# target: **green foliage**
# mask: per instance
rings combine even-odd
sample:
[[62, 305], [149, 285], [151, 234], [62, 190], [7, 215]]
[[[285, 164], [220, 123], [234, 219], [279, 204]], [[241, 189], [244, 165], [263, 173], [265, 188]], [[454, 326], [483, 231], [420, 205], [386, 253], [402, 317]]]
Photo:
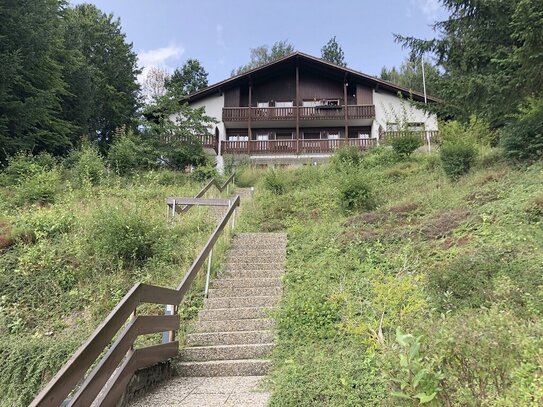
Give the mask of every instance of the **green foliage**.
[[35, 203], [40, 204], [48, 204], [54, 202], [59, 188], [60, 180], [60, 175], [57, 169], [39, 172], [26, 178], [17, 186], [15, 200], [18, 205], [31, 204]]
[[532, 161], [543, 159], [543, 97], [536, 99], [530, 99], [528, 103], [516, 117], [516, 121], [509, 124], [503, 129], [501, 140], [506, 157], [512, 160], [533, 162]]
[[72, 153], [75, 155], [74, 160], [75, 162], [72, 170], [75, 184], [80, 187], [88, 185], [97, 185], [101, 183], [106, 174], [106, 169], [102, 157], [96, 148], [89, 144], [85, 144], [81, 149]]
[[188, 95], [208, 86], [208, 74], [197, 59], [188, 59], [181, 68], [176, 68], [170, 78], [166, 80], [165, 86], [167, 91], [179, 98], [185, 95]]
[[3, 172], [5, 176], [5, 185], [16, 185], [37, 174], [46, 171], [50, 171], [54, 169], [56, 163], [54, 158], [49, 153], [44, 153], [34, 156], [23, 153], [19, 153], [14, 156], [9, 158], [7, 167], [5, 168]]
[[108, 150], [107, 160], [111, 167], [120, 175], [128, 174], [134, 171], [155, 167], [156, 163], [156, 159], [157, 155], [152, 145], [142, 137], [135, 136], [132, 132], [117, 138]]
[[3, 390], [0, 396], [0, 404], [7, 406], [28, 406], [42, 386], [44, 380], [52, 377], [69, 357], [79, 344], [79, 340], [75, 338], [27, 338], [23, 341], [19, 340], [4, 339], [0, 340], [0, 386]]
[[[422, 62], [420, 58], [413, 59], [409, 59], [402, 63], [399, 68], [393, 67], [390, 69], [383, 67], [380, 74], [380, 78], [393, 83], [404, 87], [416, 92], [423, 93], [424, 91], [422, 69]], [[424, 69], [426, 88], [427, 94], [433, 96], [440, 96], [440, 84], [441, 74], [437, 66], [429, 62], [425, 58], [424, 63]]]
[[429, 336], [427, 354], [435, 360], [436, 366], [444, 375], [446, 379], [441, 382], [442, 389], [438, 396], [439, 401], [452, 400], [459, 405], [491, 405], [492, 401], [500, 398], [508, 393], [516, 371], [523, 369], [520, 360], [529, 361], [537, 355], [541, 340], [536, 339], [541, 329], [521, 322], [509, 314], [493, 309], [462, 314], [444, 319], [437, 325], [428, 326]]
[[142, 264], [159, 252], [163, 241], [167, 234], [164, 222], [158, 222], [154, 219], [149, 217], [144, 209], [125, 206], [126, 207], [108, 208], [102, 209], [95, 214], [91, 232], [92, 240], [89, 248], [98, 255], [107, 258], [112, 262], [127, 266], [134, 264]]
[[489, 124], [485, 121], [473, 115], [469, 117], [469, 122], [464, 124], [455, 120], [440, 122], [440, 140], [442, 144], [450, 144], [460, 142], [480, 145], [485, 146], [495, 145], [497, 141], [497, 133], [489, 128]]
[[138, 103], [139, 86], [136, 75], [140, 72], [137, 66], [137, 56], [122, 30], [120, 20], [114, 19], [113, 15], [104, 13], [92, 4], [81, 4], [65, 10], [64, 44], [67, 51], [65, 74], [68, 90], [63, 102], [64, 118], [76, 126], [78, 134], [90, 137], [91, 141], [100, 141], [103, 151], [106, 143], [113, 142], [117, 128], [125, 127], [135, 128]]
[[421, 355], [421, 342], [422, 336], [416, 337], [410, 334], [405, 334], [401, 332], [400, 327], [396, 329], [396, 341], [399, 348], [399, 361], [397, 360], [389, 366], [390, 372], [388, 373], [395, 384], [396, 390], [391, 392], [391, 396], [395, 398], [396, 405], [404, 405], [408, 406], [417, 405], [436, 405], [433, 402], [437, 394], [440, 390], [440, 381], [446, 377], [441, 373], [436, 371], [431, 361]]
[[61, 2], [56, 0], [47, 0], [32, 3], [14, 2], [3, 5], [0, 15], [0, 78], [2, 85], [0, 89], [0, 144], [2, 148], [0, 163], [4, 163], [6, 158], [20, 151], [30, 151], [37, 153], [44, 151], [59, 154], [66, 152], [71, 147], [70, 136], [73, 127], [62, 118], [60, 100], [66, 93], [66, 85], [63, 79], [63, 66], [61, 61], [62, 49], [62, 19]]
[[413, 133], [405, 132], [398, 136], [392, 138], [389, 143], [394, 151], [399, 157], [406, 158], [410, 156], [414, 152], [423, 144], [419, 133]]
[[475, 147], [471, 144], [463, 142], [456, 142], [454, 143], [446, 144], [441, 147], [440, 156], [444, 172], [447, 176], [453, 180], [456, 180], [465, 174], [469, 172], [475, 160], [477, 153]]
[[236, 168], [235, 183], [238, 186], [243, 188], [248, 187], [254, 187], [260, 178], [264, 171], [260, 170], [248, 165], [247, 165]]
[[267, 171], [263, 178], [263, 186], [273, 194], [277, 195], [281, 195], [285, 193], [287, 188], [286, 178], [283, 173], [274, 169], [269, 169], [271, 170]]
[[208, 181], [215, 177], [219, 176], [218, 175], [217, 169], [212, 165], [204, 165], [202, 166], [196, 167], [191, 174], [191, 176], [195, 181], [200, 182]]
[[354, 147], [348, 146], [343, 146], [335, 152], [330, 159], [332, 166], [337, 170], [345, 169], [356, 171], [353, 167], [359, 166], [362, 162], [364, 156], [362, 152], [358, 149]]
[[33, 242], [42, 239], [51, 237], [68, 232], [73, 225], [75, 220], [73, 214], [61, 207], [54, 206], [50, 208], [35, 208], [28, 211], [23, 214], [17, 219], [13, 233], [14, 237], [25, 242]]
[[250, 49], [250, 62], [236, 69], [232, 70], [231, 76], [239, 75], [263, 65], [292, 54], [295, 50], [293, 45], [286, 40], [282, 40], [274, 43], [271, 48], [267, 45], [262, 45], [258, 47]]
[[345, 211], [349, 212], [365, 210], [374, 210], [377, 206], [377, 201], [372, 188], [364, 174], [358, 173], [353, 173], [349, 174], [345, 174], [341, 181], [339, 188], [339, 203]]
[[336, 40], [336, 36], [333, 36], [321, 49], [321, 59], [335, 64], [341, 66], [346, 67], [347, 65], [344, 59], [344, 53], [341, 47]]
[[441, 305], [442, 310], [447, 311], [465, 308], [477, 308], [491, 305], [493, 279], [499, 272], [504, 261], [498, 253], [494, 254], [489, 251], [484, 251], [456, 257], [450, 264], [445, 264], [428, 272], [428, 285], [436, 302]]
[[539, 39], [543, 30], [541, 19], [543, 12], [543, 3], [538, 0], [498, 0], [482, 4], [466, 0], [442, 0], [442, 6], [448, 14], [448, 19], [436, 23], [434, 28], [438, 34], [437, 38], [424, 40], [408, 37], [396, 36], [396, 40], [412, 50], [412, 54], [418, 56], [431, 54], [435, 56], [440, 68], [443, 72], [440, 95], [445, 102], [435, 107], [442, 113], [467, 123], [473, 113], [488, 121], [493, 128], [502, 126], [528, 95], [541, 95], [543, 88], [540, 69], [543, 58]]

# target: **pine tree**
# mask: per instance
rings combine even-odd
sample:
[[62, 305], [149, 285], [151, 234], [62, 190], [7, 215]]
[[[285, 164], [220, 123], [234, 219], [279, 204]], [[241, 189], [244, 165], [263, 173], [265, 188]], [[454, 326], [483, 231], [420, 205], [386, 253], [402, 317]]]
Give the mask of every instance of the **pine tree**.
[[72, 128], [69, 123], [61, 118], [61, 97], [66, 94], [66, 87], [62, 77], [62, 66], [59, 60], [63, 50], [61, 23], [61, 17], [63, 2], [56, 0], [4, 0], [0, 12], [0, 144], [2, 148], [0, 155], [0, 161], [20, 150], [24, 150], [36, 152], [47, 151], [58, 154], [65, 152], [70, 148], [70, 135]]
[[329, 40], [327, 44], [322, 47], [321, 52], [321, 58], [324, 60], [344, 67], [348, 65], [346, 63], [344, 60], [344, 53], [341, 47], [336, 40], [335, 36]]

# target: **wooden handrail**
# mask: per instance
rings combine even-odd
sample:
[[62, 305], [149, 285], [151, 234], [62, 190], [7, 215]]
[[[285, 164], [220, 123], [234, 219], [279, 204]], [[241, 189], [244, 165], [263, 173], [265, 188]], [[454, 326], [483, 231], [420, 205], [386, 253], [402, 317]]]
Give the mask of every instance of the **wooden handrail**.
[[[179, 316], [135, 316], [137, 307], [143, 303], [179, 305], [190, 287], [198, 272], [240, 203], [240, 197], [236, 196], [199, 254], [185, 275], [177, 289], [172, 289], [140, 283], [135, 284], [131, 289], [66, 363], [30, 404], [31, 407], [57, 407], [61, 405], [76, 386], [84, 379], [83, 383], [70, 401], [68, 406], [88, 406], [100, 392], [97, 405], [111, 405], [118, 399], [134, 372], [138, 369], [167, 360], [178, 354], [178, 342], [173, 341], [160, 345], [131, 350], [138, 335], [179, 329]], [[116, 335], [132, 316], [132, 319], [91, 372], [85, 377], [86, 372], [106, 349]], [[222, 186], [217, 183], [217, 187], [224, 190], [233, 178], [233, 174]], [[205, 186], [202, 195], [211, 186]], [[118, 366], [123, 357], [125, 362]]]
[[[200, 198], [214, 185], [221, 193], [226, 189], [228, 185], [234, 181], [235, 173], [233, 173], [222, 185], [218, 182], [216, 178], [211, 179], [193, 198]], [[179, 212], [182, 213], [187, 211], [194, 205], [186, 205], [179, 209]]]

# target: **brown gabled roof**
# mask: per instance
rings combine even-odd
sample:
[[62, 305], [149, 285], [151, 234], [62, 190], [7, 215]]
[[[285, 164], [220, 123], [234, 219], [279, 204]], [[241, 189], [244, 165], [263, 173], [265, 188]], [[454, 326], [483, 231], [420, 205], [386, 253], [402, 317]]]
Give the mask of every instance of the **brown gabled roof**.
[[[400, 92], [403, 96], [412, 98], [417, 101], [424, 101], [424, 96], [422, 93], [413, 91], [409, 89], [375, 77], [338, 65], [323, 60], [298, 51], [284, 57], [245, 72], [214, 84], [191, 94], [187, 96], [184, 100], [190, 102], [200, 99], [214, 93], [223, 88], [234, 86], [238, 83], [257, 73], [267, 70], [271, 67], [282, 64], [295, 58], [319, 65], [332, 70], [336, 70], [348, 75], [352, 78], [361, 80], [376, 87], [396, 93]], [[439, 98], [427, 95], [427, 100], [431, 102], [440, 102]]]

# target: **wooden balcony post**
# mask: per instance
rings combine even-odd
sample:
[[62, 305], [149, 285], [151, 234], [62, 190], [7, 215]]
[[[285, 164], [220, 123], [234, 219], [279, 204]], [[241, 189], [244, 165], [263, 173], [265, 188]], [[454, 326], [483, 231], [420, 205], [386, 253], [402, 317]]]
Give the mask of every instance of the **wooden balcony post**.
[[250, 80], [249, 84], [249, 88], [248, 93], [249, 91], [248, 98], [248, 131], [247, 150], [247, 154], [251, 155], [250, 154], [250, 148], [252, 136], [251, 125], [252, 127], [251, 119], [252, 113], [251, 115], [252, 105], [252, 83], [251, 79], [248, 80]]
[[347, 144], [348, 136], [348, 110], [347, 89], [348, 84], [347, 80], [347, 76], [345, 73], [344, 84], [344, 110], [345, 130], [345, 137], [346, 141], [345, 141]]
[[300, 111], [299, 88], [299, 59], [297, 56], [296, 61], [296, 85], [295, 89], [296, 95], [295, 94], [296, 123], [296, 154], [299, 154], [300, 151], [299, 146], [299, 136], [300, 130], [299, 126], [300, 116]]

